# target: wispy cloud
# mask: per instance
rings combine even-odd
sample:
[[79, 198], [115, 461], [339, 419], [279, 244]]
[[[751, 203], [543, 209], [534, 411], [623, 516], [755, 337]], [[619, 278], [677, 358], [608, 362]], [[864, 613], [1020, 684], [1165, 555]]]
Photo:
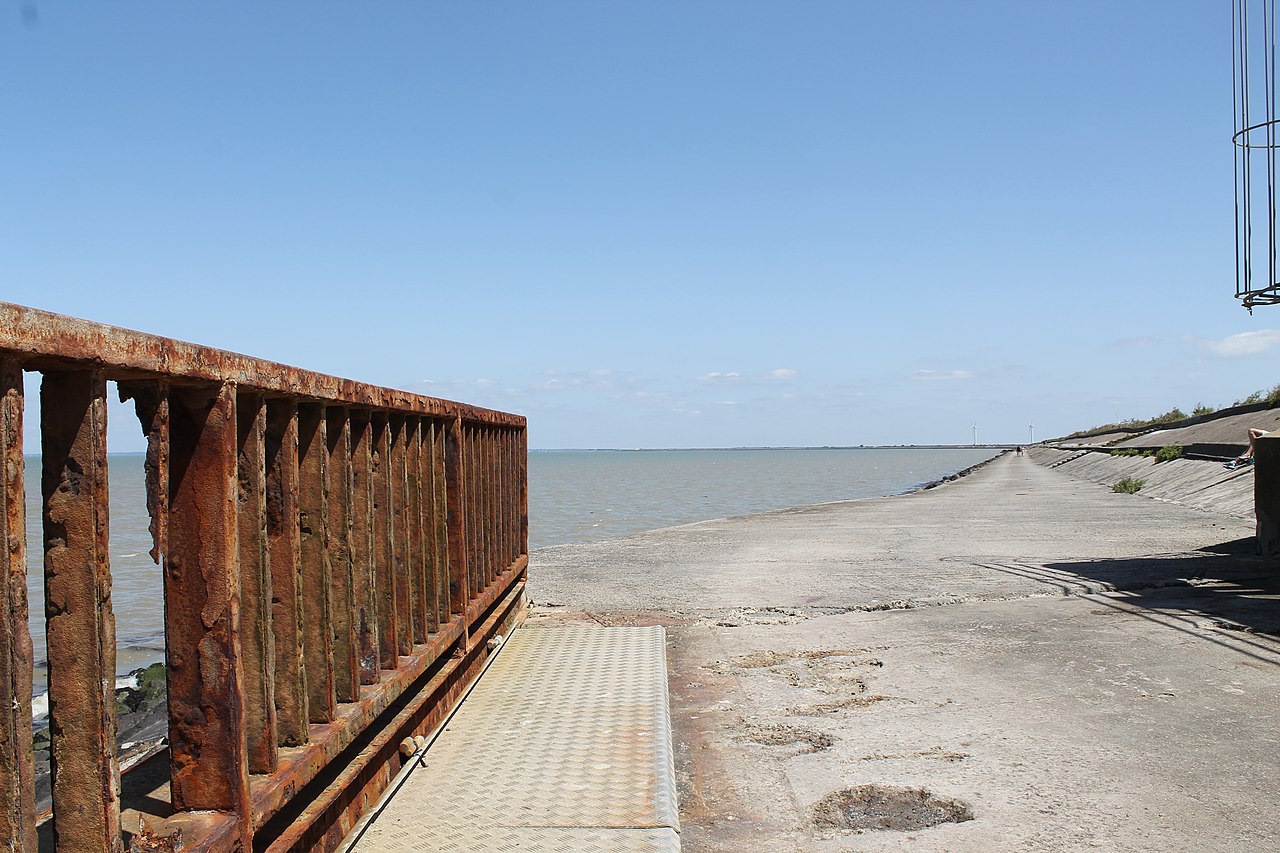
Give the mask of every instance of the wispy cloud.
[[963, 380], [972, 378], [976, 375], [971, 371], [958, 369], [956, 370], [918, 370], [913, 374], [913, 378], [925, 380]]
[[1198, 341], [1202, 348], [1219, 357], [1230, 358], [1249, 356], [1261, 353], [1280, 343], [1280, 329], [1264, 329], [1238, 333], [1219, 340], [1205, 339], [1192, 339]]
[[791, 368], [779, 367], [757, 375], [748, 375], [738, 371], [713, 371], [696, 377], [698, 382], [750, 382], [791, 381], [799, 376], [799, 372]]
[[1139, 336], [1130, 338], [1118, 339], [1112, 342], [1112, 345], [1119, 348], [1148, 348], [1159, 344], [1159, 339], [1153, 336]]

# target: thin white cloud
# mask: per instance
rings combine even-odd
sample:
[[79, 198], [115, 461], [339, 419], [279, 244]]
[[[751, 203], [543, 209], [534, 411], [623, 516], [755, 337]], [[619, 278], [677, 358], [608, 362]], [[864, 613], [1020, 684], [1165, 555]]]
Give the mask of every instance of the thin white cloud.
[[714, 371], [697, 377], [699, 381], [707, 382], [718, 381], [735, 381], [740, 380], [744, 377], [741, 373], [733, 371], [725, 372]]
[[796, 378], [799, 374], [796, 370], [788, 368], [777, 368], [763, 374], [762, 378], [774, 380], [788, 381]]
[[1202, 347], [1217, 356], [1227, 358], [1243, 357], [1259, 354], [1280, 343], [1280, 329], [1264, 329], [1238, 333], [1219, 340], [1200, 339], [1199, 342]]
[[972, 378], [976, 375], [971, 371], [965, 370], [917, 370], [913, 375], [915, 379], [932, 380], [963, 380]]

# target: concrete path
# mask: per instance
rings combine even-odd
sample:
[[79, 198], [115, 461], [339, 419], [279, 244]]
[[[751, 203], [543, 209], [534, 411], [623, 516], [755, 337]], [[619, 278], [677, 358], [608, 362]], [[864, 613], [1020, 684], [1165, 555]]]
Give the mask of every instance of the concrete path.
[[666, 625], [683, 842], [685, 851], [1280, 850], [1280, 811], [1274, 805], [1274, 781], [1280, 771], [1280, 570], [1251, 555], [1250, 522], [1125, 495], [1008, 454], [953, 484], [921, 493], [701, 523], [605, 542], [536, 551], [530, 572], [537, 622]]

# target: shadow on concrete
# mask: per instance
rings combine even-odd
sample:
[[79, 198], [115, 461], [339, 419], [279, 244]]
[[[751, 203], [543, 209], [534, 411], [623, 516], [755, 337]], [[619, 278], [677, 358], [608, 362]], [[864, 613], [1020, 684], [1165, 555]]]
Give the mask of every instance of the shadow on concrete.
[[1260, 662], [1280, 666], [1280, 649], [1273, 640], [1280, 639], [1280, 562], [1255, 555], [1253, 537], [1216, 544], [1191, 553], [1037, 564], [1019, 563], [986, 564], [989, 568], [1050, 586], [1067, 595], [1098, 594], [1096, 600], [1103, 608], [1135, 615], [1197, 639], [1221, 645]]

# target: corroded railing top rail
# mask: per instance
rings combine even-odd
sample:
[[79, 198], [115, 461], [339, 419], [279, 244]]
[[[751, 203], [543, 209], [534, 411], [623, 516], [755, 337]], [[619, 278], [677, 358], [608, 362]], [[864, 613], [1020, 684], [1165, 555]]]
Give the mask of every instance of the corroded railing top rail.
[[25, 369], [36, 370], [73, 366], [92, 366], [107, 371], [112, 379], [162, 378], [206, 382], [235, 382], [238, 388], [356, 407], [390, 409], [443, 418], [459, 417], [476, 422], [522, 428], [527, 424], [523, 416], [351, 380], [236, 353], [8, 303], [0, 302], [0, 350], [21, 356]]
[[[307, 371], [216, 349], [0, 303], [0, 468], [3, 474], [0, 550], [0, 835], [14, 851], [147, 850], [331, 850], [394, 774], [400, 739], [422, 733], [441, 719], [483, 665], [488, 641], [521, 617], [527, 568], [527, 436], [523, 417]], [[121, 399], [132, 399], [147, 442], [147, 510], [163, 579], [168, 740], [166, 749], [117, 753], [116, 654], [108, 537], [106, 382], [117, 381]], [[32, 647], [28, 626], [23, 437], [24, 371], [39, 371], [44, 575], [52, 810], [43, 816], [36, 807], [32, 742]]]

